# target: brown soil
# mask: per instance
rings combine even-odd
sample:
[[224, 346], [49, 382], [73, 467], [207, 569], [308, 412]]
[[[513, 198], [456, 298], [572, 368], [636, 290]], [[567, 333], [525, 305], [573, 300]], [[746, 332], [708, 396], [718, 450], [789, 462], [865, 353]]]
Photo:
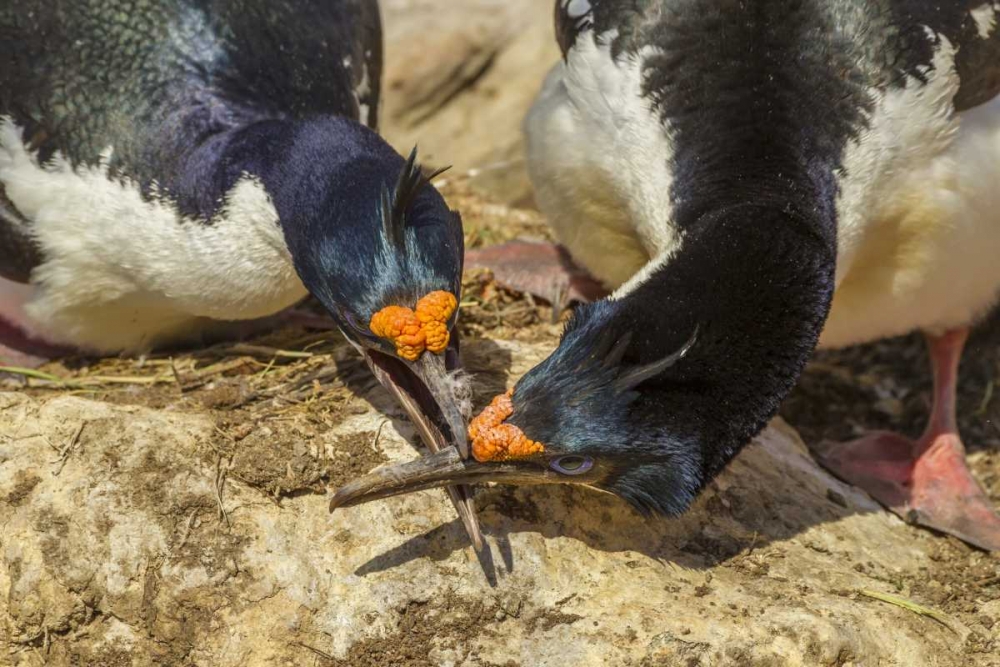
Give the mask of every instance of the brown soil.
[[[210, 596], [163, 598], [163, 581], [155, 563], [149, 566], [137, 615], [154, 641], [149, 647], [159, 664], [185, 664], [198, 639], [216, 630], [220, 610], [248, 605], [241, 570], [249, 544], [228, 527], [248, 500], [227, 507], [227, 479], [257, 494], [260, 504], [289, 503], [304, 495], [320, 494], [388, 460], [380, 445], [381, 426], [334, 436], [320, 450], [315, 443], [354, 416], [371, 412], [367, 397], [375, 381], [338, 334], [288, 330], [235, 344], [137, 359], [69, 359], [41, 369], [63, 378], [63, 385], [39, 379], [5, 379], [5, 385], [42, 400], [71, 393], [108, 403], [206, 417], [215, 426], [186, 468], [150, 450], [135, 467], [122, 460], [120, 447], [109, 447], [101, 454], [106, 476], [125, 469], [132, 507], [143, 507], [176, 546], [172, 555], [178, 564], [200, 567], [220, 584]], [[830, 568], [848, 570], [881, 588], [945, 613], [969, 630], [953, 643], [955, 661], [940, 664], [997, 665], [1000, 623], [990, 602], [1000, 599], [1000, 560], [950, 539], [907, 527], [930, 555], [916, 567], [895, 569], [883, 560], [859, 557], [859, 546], [808, 535], [811, 526], [844, 519], [859, 510], [845, 492], [827, 488], [824, 501], [809, 507], [782, 505], [781, 498], [735, 484], [709, 489], [693, 516], [700, 527], [680, 541], [657, 536], [657, 527], [638, 545], [608, 543], [578, 516], [553, 516], [551, 506], [596, 507], [586, 490], [481, 490], [478, 502], [485, 525], [596, 544], [614, 556], [613, 566], [640, 577], [659, 561], [681, 563], [682, 573], [663, 577], [659, 594], [689, 607], [686, 613], [730, 615], [752, 626], [776, 607], [809, 609], [821, 591], [884, 614], [884, 604], [865, 598], [856, 587], [819, 586], [786, 542], [790, 537]], [[515, 626], [525, 635], [582, 631], [597, 619], [575, 610], [575, 592], [549, 606], [532, 606], [517, 588], [491, 595], [454, 593], [402, 603], [385, 629], [351, 644], [339, 659], [309, 629], [308, 613], [294, 641], [280, 651], [294, 664], [422, 666], [440, 664], [442, 654], [457, 664], [516, 665], [522, 662], [478, 659], [474, 647], [483, 642], [503, 646], [505, 632]], [[916, 434], [926, 413], [930, 381], [920, 340], [909, 338], [843, 351], [818, 354], [782, 412], [808, 442], [847, 437], [865, 428], [896, 428]], [[513, 358], [502, 346], [512, 340], [537, 346], [539, 356], [556, 344], [561, 324], [552, 322], [551, 309], [500, 288], [484, 273], [467, 275], [461, 322], [467, 368], [477, 377], [476, 405], [480, 407], [539, 359]], [[1000, 455], [994, 417], [1000, 403], [989, 391], [998, 361], [992, 324], [975, 336], [964, 361], [960, 400], [961, 422], [978, 476], [1000, 502]], [[107, 647], [89, 646], [84, 637], [62, 642], [110, 612], [95, 598], [54, 626], [35, 618], [39, 632], [18, 646], [57, 646], [69, 664], [139, 664]], [[762, 645], [752, 642], [721, 653], [682, 631], [657, 634], [642, 664], [786, 664], [756, 660]], [[459, 181], [448, 194], [464, 212], [472, 246], [484, 237], [493, 242], [539, 230], [534, 213], [509, 214], [461, 191]], [[51, 537], [42, 543], [43, 557], [57, 572], [72, 573], [77, 552], [70, 537], [71, 515], [35, 514], [35, 530]], [[66, 425], [51, 446], [71, 462], [75, 452], [123, 437], [118, 420], [98, 418]], [[220, 497], [167, 492], [177, 478], [212, 469]], [[431, 560], [442, 560], [463, 546], [461, 534], [440, 527], [423, 536]], [[27, 501], [47, 471], [20, 470], [4, 501], [15, 507]], [[848, 650], [830, 660], [827, 647], [806, 645], [803, 664], [868, 664]], [[357, 574], [393, 570], [395, 555], [360, 566]], [[631, 646], [644, 628], [619, 629], [613, 644]], [[627, 509], [615, 509], [600, 522], [633, 521], [648, 527]], [[925, 629], [935, 621], [914, 616], [907, 621]], [[346, 532], [335, 539], [347, 547], [358, 542]], [[76, 585], [85, 601], [88, 583]], [[210, 534], [212, 549], [202, 546]]]
[[[0, 665], [274, 665], [531, 667], [568, 664], [654, 667], [875, 665], [1000, 667], [1000, 558], [888, 518], [866, 497], [821, 475], [784, 437], [749, 446], [685, 516], [673, 521], [647, 520], [609, 496], [573, 488], [481, 489], [476, 500], [492, 551], [477, 561], [443, 494], [422, 494], [329, 517], [322, 493], [388, 460], [415, 455], [396, 430], [406, 429], [357, 355], [337, 333], [290, 329], [235, 343], [136, 358], [65, 359], [41, 369], [62, 381], [6, 377], [0, 387]], [[385, 133], [404, 151], [417, 141], [430, 166], [454, 162], [457, 168], [441, 177], [442, 191], [463, 217], [470, 249], [519, 237], [550, 238], [544, 219], [535, 211], [498, 204], [530, 201], [518, 130], [526, 106], [557, 52], [551, 32], [551, 2], [451, 2], [444, 17], [438, 2], [383, 0], [388, 19]], [[930, 375], [920, 337], [911, 337], [817, 355], [781, 412], [808, 443], [847, 438], [874, 427], [918, 434], [929, 407]], [[555, 347], [566, 313], [505, 290], [483, 271], [466, 275], [460, 324], [465, 366], [473, 375], [477, 410]], [[958, 415], [973, 471], [1000, 505], [1000, 327], [994, 320], [975, 333], [963, 361]], [[864, 591], [889, 593], [948, 615], [944, 623], [869, 597]], [[36, 464], [10, 472], [20, 455]], [[338, 616], [341, 604], [358, 611], [352, 619]]]

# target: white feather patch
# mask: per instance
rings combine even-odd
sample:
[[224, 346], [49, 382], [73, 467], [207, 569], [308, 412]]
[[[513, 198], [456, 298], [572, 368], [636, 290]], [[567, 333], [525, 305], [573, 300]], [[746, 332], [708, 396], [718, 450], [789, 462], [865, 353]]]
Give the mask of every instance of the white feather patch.
[[[359, 66], [361, 69], [361, 76], [353, 91], [354, 97], [359, 110], [359, 119], [361, 123], [367, 125], [370, 111], [370, 106], [362, 100], [367, 100], [372, 93], [368, 67], [370, 52], [366, 52], [366, 57], [360, 61]], [[373, 131], [379, 128], [373, 127]]]
[[551, 71], [525, 122], [529, 168], [538, 202], [560, 240], [583, 266], [609, 286], [622, 286], [617, 295], [626, 294], [676, 251], [681, 239], [672, 223], [669, 193], [672, 180], [669, 163], [673, 150], [668, 131], [642, 93], [642, 63], [653, 51], [651, 47], [635, 55], [612, 57], [610, 47], [614, 32], [597, 37], [591, 31], [580, 35], [565, 63], [560, 62]]
[[1000, 5], [996, 2], [987, 2], [969, 11], [977, 27], [977, 33], [981, 39], [988, 39], [995, 30], [997, 13], [1000, 9]]
[[19, 129], [8, 119], [0, 119], [0, 178], [12, 203], [32, 222], [31, 229], [44, 252], [45, 262], [32, 273], [33, 294], [24, 306], [31, 332], [49, 341], [104, 352], [141, 349], [187, 335], [212, 320], [248, 320], [272, 314], [301, 300], [307, 294], [293, 267], [273, 205], [260, 182], [246, 176], [227, 194], [223, 208], [210, 224], [184, 219], [167, 200], [145, 201], [135, 184], [109, 179], [107, 167], [108, 149], [100, 166], [74, 168], [61, 155], [42, 166], [24, 146]]
[[844, 161], [845, 172], [840, 183], [837, 283], [833, 306], [821, 339], [821, 346], [836, 347], [907, 333], [916, 329], [939, 331], [973, 323], [996, 302], [1000, 277], [1000, 133], [1000, 99], [956, 115], [951, 102], [960, 82], [954, 69], [955, 49], [942, 34], [936, 36], [939, 45], [925, 83], [911, 78], [904, 87], [879, 95], [866, 133], [848, 147]]

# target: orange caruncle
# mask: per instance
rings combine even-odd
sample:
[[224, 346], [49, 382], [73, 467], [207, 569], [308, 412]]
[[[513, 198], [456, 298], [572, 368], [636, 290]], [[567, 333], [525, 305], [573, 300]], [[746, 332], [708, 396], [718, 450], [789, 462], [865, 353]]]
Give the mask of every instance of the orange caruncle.
[[450, 338], [450, 334], [446, 324], [441, 322], [430, 322], [425, 324], [422, 330], [425, 336], [425, 348], [433, 353], [440, 354], [446, 349]]
[[397, 355], [410, 361], [416, 361], [426, 349], [439, 355], [446, 349], [450, 338], [447, 322], [457, 307], [457, 300], [454, 295], [444, 291], [434, 291], [417, 301], [416, 310], [400, 306], [388, 306], [373, 315], [369, 325], [372, 332], [378, 336], [392, 341], [396, 346]]
[[416, 316], [422, 324], [426, 340], [425, 344], [427, 350], [439, 354], [445, 350], [448, 344], [450, 336], [447, 326], [447, 322], [457, 307], [457, 300], [455, 296], [445, 291], [435, 291], [427, 295], [418, 301], [416, 307]]
[[457, 300], [455, 296], [448, 292], [444, 291], [435, 291], [430, 293], [418, 301], [416, 307], [416, 314], [422, 323], [437, 322], [442, 323], [446, 323], [457, 307]]
[[516, 425], [503, 423], [513, 412], [512, 396], [513, 388], [504, 394], [499, 395], [470, 423], [468, 434], [472, 444], [472, 452], [475, 459], [480, 462], [501, 461], [524, 458], [544, 451], [544, 446], [540, 443], [530, 440]]

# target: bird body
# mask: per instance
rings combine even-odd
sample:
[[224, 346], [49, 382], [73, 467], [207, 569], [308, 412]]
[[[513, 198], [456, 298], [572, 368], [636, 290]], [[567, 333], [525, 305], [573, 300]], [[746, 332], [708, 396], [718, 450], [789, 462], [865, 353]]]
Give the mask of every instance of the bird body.
[[[2, 313], [38, 338], [100, 352], [143, 349], [212, 328], [218, 321], [255, 319], [278, 312], [308, 294], [295, 269], [274, 197], [278, 180], [268, 154], [241, 151], [240, 142], [259, 141], [259, 148], [276, 148], [282, 133], [325, 117], [325, 132], [311, 132], [319, 171], [337, 186], [332, 156], [379, 145], [353, 120], [376, 126], [382, 47], [377, 5], [373, 2], [186, 2], [182, 0], [119, 4], [41, 0], [0, 9], [0, 123], [0, 201], [7, 202], [0, 215], [34, 239], [40, 253], [26, 290], [2, 282], [5, 301], [18, 301], [22, 306]], [[387, 177], [394, 180], [404, 161], [389, 148], [380, 146]], [[270, 122], [271, 145], [261, 134]]]
[[60, 157], [43, 168], [25, 148], [15, 125], [7, 123], [0, 132], [0, 172], [8, 197], [18, 202], [18, 209], [32, 220], [32, 231], [46, 258], [36, 267], [29, 286], [3, 281], [4, 294], [20, 294], [21, 309], [2, 313], [15, 324], [51, 343], [70, 345], [94, 352], [141, 351], [213, 328], [214, 322], [263, 318], [293, 305], [308, 294], [294, 268], [272, 201], [259, 182], [247, 176], [229, 190], [224, 204], [208, 222], [185, 218], [171, 202], [143, 198], [137, 186], [112, 179], [103, 166], [74, 168]]
[[[467, 452], [464, 426], [470, 407], [458, 355], [457, 316], [464, 250], [461, 220], [422, 173], [414, 150], [406, 160], [376, 134], [382, 52], [381, 25], [377, 0], [34, 0], [0, 5], [0, 321], [0, 361], [40, 342], [92, 352], [135, 352], [205, 337], [233, 322], [266, 318], [313, 294], [381, 382], [402, 404], [431, 450], [451, 444]], [[413, 312], [420, 322], [399, 347], [396, 332], [373, 327], [379, 312]], [[463, 489], [450, 487], [449, 494], [477, 546], [481, 541], [471, 504]]]
[[835, 474], [864, 488], [899, 515], [989, 549], [1000, 550], [1000, 518], [966, 466], [954, 416], [958, 361], [968, 327], [995, 305], [1000, 287], [1000, 61], [999, 2], [975, 0], [557, 0], [556, 33], [562, 53], [525, 121], [529, 170], [539, 205], [573, 258], [615, 290], [607, 298], [576, 308], [557, 349], [474, 421], [470, 433], [477, 462], [458, 465], [448, 456], [381, 473], [373, 483], [357, 482], [337, 495], [341, 505], [448, 482], [581, 483], [621, 496], [641, 511], [681, 514], [707, 484], [775, 414], [817, 346], [847, 345], [920, 329], [928, 336], [935, 377], [934, 407], [925, 434], [915, 441], [883, 432], [820, 452], [821, 461]]
[[[833, 190], [829, 195], [836, 227], [836, 291], [819, 345], [838, 347], [922, 329], [944, 330], [977, 320], [996, 302], [1000, 279], [1000, 190], [1000, 102], [990, 99], [968, 109], [960, 104], [970, 97], [955, 66], [959, 53], [970, 50], [956, 35], [980, 49], [991, 48], [1000, 56], [995, 3], [943, 3], [951, 21], [962, 27], [949, 35], [923, 25], [867, 27], [836, 3], [784, 3], [815, 16], [811, 20], [829, 32], [817, 35], [819, 52], [836, 49], [839, 41], [860, 33], [872, 41], [875, 58], [889, 63], [910, 54], [893, 54], [892, 30], [910, 29], [931, 57], [915, 64], [890, 87], [882, 83], [886, 72], [858, 82], [854, 125], [838, 138], [837, 158], [814, 167], [828, 172]], [[573, 3], [560, 8], [565, 59], [553, 67], [525, 123], [532, 173], [540, 205], [573, 257], [622, 296], [683, 248], [683, 231], [671, 214], [682, 194], [672, 190], [678, 168], [671, 126], [661, 118], [649, 72], [665, 55], [659, 40], [675, 13], [695, 12], [698, 3], [647, 3], [646, 14], [602, 10], [615, 2]], [[806, 101], [822, 111], [833, 103], [818, 97]], [[783, 56], [791, 60], [803, 45], [791, 43]], [[717, 127], [715, 141], [725, 142], [727, 129], [737, 128]], [[877, 71], [872, 63], [860, 62], [854, 69]], [[633, 37], [626, 48], [618, 35], [627, 31]], [[706, 10], [704, 30], [716, 25]], [[893, 2], [902, 9], [927, 3]], [[764, 3], [779, 13], [783, 3]], [[605, 23], [594, 25], [596, 12]]]
[[[936, 383], [935, 406], [925, 434], [916, 442], [891, 434], [871, 434], [820, 457], [833, 472], [867, 489], [894, 511], [989, 549], [1000, 549], [1000, 519], [966, 467], [954, 420], [954, 386], [965, 331], [995, 305], [1000, 289], [1000, 192], [1000, 36], [996, 29], [1000, 2], [873, 0], [861, 3], [784, 0], [749, 4], [735, 0], [652, 0], [634, 2], [574, 0], [556, 3], [557, 31], [563, 53], [526, 121], [529, 162], [539, 201], [573, 256], [617, 289], [603, 307], [580, 313], [575, 327], [589, 333], [577, 342], [572, 324], [555, 354], [518, 383], [511, 420], [534, 440], [585, 443], [590, 439], [565, 427], [542, 426], [531, 404], [553, 401], [551, 376], [602, 328], [653, 329], [653, 339], [633, 345], [633, 361], [644, 365], [680, 346], [679, 323], [705, 330], [689, 356], [651, 382], [621, 413], [646, 424], [632, 439], [657, 441], [653, 447], [622, 443], [621, 449], [662, 462], [615, 470], [612, 485], [635, 504], [670, 513], [684, 507], [776, 411], [814, 347], [838, 347], [921, 330], [929, 336]], [[570, 451], [591, 455], [587, 444]]]
[[978, 322], [996, 303], [1000, 287], [1000, 192], [995, 186], [1000, 180], [1000, 100], [995, 99], [955, 114], [946, 103], [957, 82], [945, 55], [926, 85], [913, 80], [893, 100], [882, 102], [866, 139], [849, 149], [844, 170], [856, 176], [843, 178], [839, 206], [837, 288], [820, 344], [825, 347], [838, 347], [922, 330], [940, 332]]

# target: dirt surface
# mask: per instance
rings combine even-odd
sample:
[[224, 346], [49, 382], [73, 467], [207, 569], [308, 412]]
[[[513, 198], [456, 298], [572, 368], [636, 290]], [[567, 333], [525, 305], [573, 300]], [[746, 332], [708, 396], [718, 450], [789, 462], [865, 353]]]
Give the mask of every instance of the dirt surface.
[[[66, 359], [41, 369], [52, 378], [8, 378], [0, 395], [0, 575], [0, 665], [564, 665], [1000, 665], [1000, 559], [905, 524], [817, 468], [795, 432], [779, 419], [712, 485], [688, 515], [675, 521], [646, 520], [610, 496], [573, 488], [480, 489], [476, 499], [490, 551], [478, 561], [443, 493], [432, 491], [327, 514], [327, 489], [384, 462], [410, 459], [420, 451], [409, 423], [338, 333], [286, 330], [250, 341], [139, 359]], [[930, 386], [919, 341], [903, 340], [818, 357], [784, 411], [811, 441], [848, 436], [867, 425], [918, 431]], [[482, 272], [467, 274], [461, 324], [464, 362], [473, 376], [478, 409], [553, 349], [561, 329], [548, 307], [507, 292]], [[987, 329], [976, 337], [965, 364], [961, 412], [977, 472], [995, 495], [999, 471], [987, 389], [995, 363]], [[546, 233], [537, 214], [488, 203], [457, 180], [443, 190], [466, 215], [470, 245]], [[889, 594], [942, 614], [936, 619], [871, 596]]]
[[[134, 358], [65, 359], [41, 369], [45, 376], [0, 379], [0, 665], [239, 665], [544, 667], [549, 666], [1000, 666], [1000, 558], [907, 525], [817, 467], [791, 423], [807, 443], [846, 438], [873, 427], [918, 433], [929, 406], [930, 374], [917, 336], [816, 356], [782, 413], [679, 520], [646, 520], [613, 497], [577, 488], [479, 489], [476, 500], [489, 549], [477, 559], [444, 493], [434, 490], [328, 514], [328, 490], [382, 463], [410, 459], [422, 452], [411, 425], [339, 334], [291, 329], [239, 343]], [[457, 165], [437, 183], [465, 221], [470, 248], [520, 237], [547, 238], [545, 222], [530, 204], [518, 127], [529, 102], [557, 53], [551, 33], [551, 3], [531, 0], [385, 0], [388, 61], [383, 131], [403, 151], [417, 141], [430, 163]], [[502, 289], [484, 271], [467, 274], [459, 328], [477, 410], [554, 349], [565, 315]], [[963, 363], [959, 398], [960, 422], [976, 475], [1000, 504], [1000, 390], [994, 390], [1000, 359], [1000, 326], [990, 323], [975, 334]]]

